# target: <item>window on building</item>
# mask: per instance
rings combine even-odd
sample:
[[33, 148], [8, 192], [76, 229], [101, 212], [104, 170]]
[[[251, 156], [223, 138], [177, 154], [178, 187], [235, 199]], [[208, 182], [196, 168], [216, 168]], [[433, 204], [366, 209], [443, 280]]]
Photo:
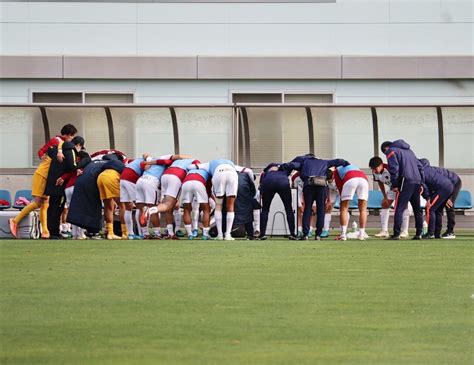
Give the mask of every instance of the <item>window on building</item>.
[[442, 109], [444, 136], [444, 164], [446, 168], [474, 168], [474, 146], [473, 142], [474, 128], [474, 107], [447, 107]]

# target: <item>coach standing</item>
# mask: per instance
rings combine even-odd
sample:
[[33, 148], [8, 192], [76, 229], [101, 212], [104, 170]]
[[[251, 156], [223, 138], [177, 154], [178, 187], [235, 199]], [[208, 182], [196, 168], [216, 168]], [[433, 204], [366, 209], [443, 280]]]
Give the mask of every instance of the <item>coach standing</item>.
[[403, 213], [410, 201], [414, 212], [416, 227], [416, 233], [413, 239], [418, 240], [422, 238], [423, 218], [423, 214], [420, 205], [420, 199], [421, 187], [424, 180], [423, 166], [405, 141], [401, 139], [393, 142], [385, 141], [381, 146], [382, 152], [386, 155], [391, 179], [391, 188], [397, 195], [395, 206], [395, 217], [393, 233], [389, 240], [400, 240], [401, 225], [403, 218]]
[[281, 165], [279, 169], [289, 172], [296, 170], [300, 172], [300, 176], [304, 184], [303, 191], [304, 202], [303, 223], [303, 233], [302, 240], [307, 240], [309, 232], [312, 205], [316, 200], [317, 216], [315, 240], [320, 240], [322, 231], [324, 224], [325, 206], [327, 191], [327, 182], [326, 175], [329, 168], [349, 165], [350, 163], [343, 159], [325, 160], [319, 159], [310, 154], [297, 157], [290, 162]]

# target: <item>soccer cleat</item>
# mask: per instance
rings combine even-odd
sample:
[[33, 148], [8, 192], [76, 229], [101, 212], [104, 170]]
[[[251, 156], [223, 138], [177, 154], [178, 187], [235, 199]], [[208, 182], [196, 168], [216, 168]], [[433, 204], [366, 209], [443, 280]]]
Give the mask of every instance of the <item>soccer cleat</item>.
[[335, 240], [340, 241], [346, 241], [347, 239], [348, 238], [344, 235], [338, 235], [335, 239]]
[[257, 238], [259, 239], [257, 240], [264, 241], [268, 239], [268, 237], [266, 236], [262, 236]]
[[455, 232], [446, 232], [442, 234], [441, 238], [446, 239], [455, 239], [456, 237], [454, 233]]
[[170, 240], [179, 240], [180, 238], [178, 236], [174, 235], [167, 235], [163, 237], [163, 239]]
[[208, 236], [203, 235], [201, 238], [201, 240], [210, 240], [210, 237]]
[[402, 231], [400, 234], [400, 238], [408, 238], [409, 236], [409, 232], [407, 231]]
[[114, 234], [107, 234], [107, 239], [110, 240], [120, 240], [123, 238], [120, 236], [118, 236]]
[[321, 241], [322, 239], [320, 235], [316, 235], [318, 236], [315, 236], [315, 240], [317, 241]]
[[192, 233], [193, 237], [197, 237], [199, 232], [197, 229], [193, 230]]
[[235, 239], [230, 235], [225, 235], [225, 236], [224, 240], [229, 241], [234, 241]]
[[175, 233], [176, 236], [179, 237], [184, 237], [185, 235], [182, 231], [178, 229]]
[[193, 240], [194, 238], [195, 237], [191, 234], [192, 235], [188, 235], [188, 240]]
[[15, 223], [13, 218], [10, 218], [9, 221], [9, 225], [11, 233], [14, 238], [18, 238], [17, 235], [17, 223]]
[[295, 235], [291, 235], [287, 237], [289, 238], [287, 239], [292, 240], [298, 240], [298, 239]]
[[423, 239], [435, 239], [435, 236], [436, 235], [427, 233], [423, 235], [422, 238]]
[[367, 239], [368, 237], [367, 238], [364, 234], [360, 234], [360, 232], [357, 238], [359, 241], [363, 241]]
[[214, 240], [222, 240], [225, 238], [223, 236], [219, 236], [219, 235], [215, 237]]
[[387, 238], [389, 237], [389, 233], [386, 231], [380, 231], [379, 233], [374, 235], [374, 237], [379, 238]]
[[412, 240], [422, 240], [422, 236], [420, 235], [416, 235], [412, 237]]
[[308, 240], [308, 236], [307, 235], [303, 235], [301, 236], [300, 236], [299, 240], [306, 241]]
[[308, 234], [308, 237], [312, 237], [313, 235], [313, 230], [310, 230]]
[[399, 240], [401, 239], [399, 235], [393, 235], [387, 238], [385, 239], [388, 240]]
[[325, 238], [329, 237], [329, 230], [323, 230], [321, 234], [320, 235], [321, 238]]
[[61, 237], [67, 239], [67, 238], [71, 238], [72, 237], [72, 233], [68, 231], [61, 231], [60, 234]]

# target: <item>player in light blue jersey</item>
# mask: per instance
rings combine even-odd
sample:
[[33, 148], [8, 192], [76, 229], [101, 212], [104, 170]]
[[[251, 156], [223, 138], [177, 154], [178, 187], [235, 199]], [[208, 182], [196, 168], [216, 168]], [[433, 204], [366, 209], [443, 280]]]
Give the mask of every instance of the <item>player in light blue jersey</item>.
[[218, 232], [217, 239], [222, 240], [224, 237], [222, 223], [222, 218], [223, 198], [226, 197], [226, 209], [227, 213], [226, 218], [226, 227], [225, 240], [234, 240], [231, 234], [235, 213], [234, 207], [237, 194], [238, 184], [238, 178], [237, 171], [247, 173], [251, 179], [251, 181], [254, 181], [254, 176], [251, 169], [235, 165], [232, 161], [225, 159], [216, 159], [204, 164], [193, 164], [189, 166], [189, 169], [202, 169], [208, 171], [212, 177], [212, 183], [214, 195], [216, 196], [216, 207], [214, 215]]

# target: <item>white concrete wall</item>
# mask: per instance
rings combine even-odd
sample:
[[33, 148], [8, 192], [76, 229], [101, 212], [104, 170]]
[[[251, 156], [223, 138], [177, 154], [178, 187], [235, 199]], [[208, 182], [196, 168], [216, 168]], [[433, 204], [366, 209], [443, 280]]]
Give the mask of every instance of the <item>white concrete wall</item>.
[[454, 55], [473, 53], [473, 0], [339, 0], [335, 3], [276, 3], [231, 4], [227, 3], [132, 3], [0, 2], [0, 53], [6, 55], [251, 55], [329, 55], [334, 54], [357, 55]]
[[329, 80], [323, 81], [317, 80], [299, 81], [269, 80], [237, 80], [233, 81], [223, 80], [76, 80], [2, 80], [0, 84], [0, 103], [30, 103], [31, 91], [100, 91], [104, 92], [123, 91], [135, 92], [137, 103], [226, 103], [230, 101], [229, 96], [230, 91], [290, 91], [335, 93], [335, 103], [391, 103], [395, 104], [440, 103], [472, 103], [474, 96], [474, 80]]

